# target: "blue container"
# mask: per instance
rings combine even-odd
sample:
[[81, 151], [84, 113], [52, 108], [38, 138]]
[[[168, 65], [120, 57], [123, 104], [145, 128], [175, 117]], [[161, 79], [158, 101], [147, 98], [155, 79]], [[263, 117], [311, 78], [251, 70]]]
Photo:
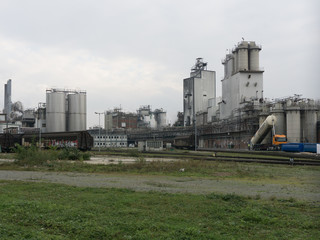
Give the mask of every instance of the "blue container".
[[303, 152], [304, 150], [304, 144], [302, 143], [286, 143], [288, 144], [283, 144], [281, 145], [281, 149], [282, 151], [291, 152]]
[[304, 152], [309, 152], [316, 153], [317, 151], [317, 144], [313, 143], [305, 143], [304, 146]]

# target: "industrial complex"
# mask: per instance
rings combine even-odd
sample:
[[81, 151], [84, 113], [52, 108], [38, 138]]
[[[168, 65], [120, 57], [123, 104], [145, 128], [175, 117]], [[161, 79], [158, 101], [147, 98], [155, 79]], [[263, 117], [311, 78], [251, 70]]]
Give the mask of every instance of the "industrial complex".
[[224, 69], [224, 76], [222, 80], [222, 96], [216, 97], [216, 72], [207, 68], [207, 63], [201, 58], [197, 58], [188, 78], [183, 79], [183, 111], [178, 113], [178, 120], [171, 126], [167, 124], [167, 114], [165, 110], [159, 109], [152, 110], [150, 105], [140, 106], [136, 112], [124, 112], [121, 107], [102, 112], [104, 124], [87, 129], [87, 91], [51, 88], [46, 90], [46, 103], [40, 103], [33, 109], [24, 110], [21, 102], [11, 102], [12, 80], [8, 80], [4, 88], [4, 107], [3, 112], [0, 116], [0, 132], [17, 133], [55, 133], [84, 131], [88, 130], [94, 140], [94, 147], [104, 148], [137, 146], [139, 141], [153, 140], [161, 143], [161, 147], [166, 143], [175, 144], [175, 140], [183, 138], [190, 142], [186, 145], [198, 148], [228, 148], [247, 149], [252, 144], [262, 146], [274, 146], [275, 136], [281, 136], [287, 143], [320, 143], [320, 104], [319, 100], [304, 98], [300, 95], [297, 95], [270, 100], [263, 95], [263, 77], [264, 69], [259, 65], [260, 52], [263, 47], [252, 41], [241, 41], [230, 51], [226, 55], [222, 62]]

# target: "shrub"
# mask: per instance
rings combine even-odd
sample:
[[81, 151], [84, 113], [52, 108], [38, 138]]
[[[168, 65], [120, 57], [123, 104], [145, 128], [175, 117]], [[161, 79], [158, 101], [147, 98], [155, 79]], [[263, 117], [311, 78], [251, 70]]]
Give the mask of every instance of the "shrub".
[[78, 149], [74, 148], [65, 148], [61, 150], [58, 155], [58, 159], [63, 160], [90, 160], [91, 154], [86, 152], [84, 153], [80, 152]]
[[24, 147], [16, 144], [16, 149], [15, 147], [14, 151], [16, 155], [16, 163], [19, 165], [33, 166], [36, 165], [43, 165], [47, 164], [47, 161], [49, 161], [57, 159], [57, 153], [54, 151], [50, 150], [46, 151], [42, 151], [37, 147], [33, 144], [29, 147]]

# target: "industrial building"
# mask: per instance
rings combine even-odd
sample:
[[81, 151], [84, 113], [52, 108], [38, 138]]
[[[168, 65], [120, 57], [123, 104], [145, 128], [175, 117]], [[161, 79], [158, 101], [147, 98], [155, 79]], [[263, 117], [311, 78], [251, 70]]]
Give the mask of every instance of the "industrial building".
[[[242, 41], [228, 54], [222, 62], [224, 66], [224, 77], [222, 81], [222, 97], [217, 110], [213, 115], [207, 117], [199, 112], [197, 115], [197, 125], [201, 126], [197, 135], [199, 135], [199, 147], [210, 148], [246, 148], [255, 132], [267, 117], [272, 114], [278, 119], [275, 128], [275, 134], [283, 134], [287, 136], [288, 142], [294, 143], [303, 142], [314, 143], [318, 141], [317, 136], [317, 123], [319, 119], [320, 104], [311, 99], [303, 98], [299, 95], [288, 97], [281, 99], [269, 100], [263, 97], [263, 70], [259, 65], [259, 51], [263, 48], [252, 41]], [[263, 141], [264, 143], [271, 142], [271, 131]], [[204, 119], [208, 119], [207, 123]]]
[[105, 129], [100, 129], [100, 132], [98, 127], [93, 129], [88, 129], [89, 134], [93, 137], [94, 141], [94, 145], [92, 145], [96, 148], [119, 148], [128, 147], [128, 141], [127, 136], [124, 131], [109, 131]]
[[166, 112], [162, 109], [155, 109], [153, 112], [150, 105], [146, 105], [140, 107], [137, 111], [137, 113], [127, 113], [123, 112], [121, 108], [114, 108], [114, 110], [105, 112], [105, 130], [118, 129], [130, 129], [145, 128], [158, 129], [162, 128], [166, 126]]
[[241, 41], [231, 53], [227, 54], [222, 63], [224, 66], [224, 77], [222, 81], [222, 99], [219, 104], [220, 116], [219, 114], [220, 119], [225, 119], [231, 117], [236, 113], [236, 109], [240, 108], [245, 104], [254, 100], [258, 100], [263, 101], [263, 71], [259, 65], [259, 52], [262, 48], [254, 42]]
[[105, 128], [106, 130], [110, 130], [119, 128], [126, 129], [133, 129], [137, 128], [137, 124], [138, 120], [137, 114], [133, 113], [127, 113], [123, 112], [121, 108], [114, 108], [114, 110], [105, 112]]
[[190, 77], [183, 80], [183, 95], [184, 117], [184, 126], [188, 126], [193, 125], [196, 118], [196, 114], [203, 113], [207, 113], [209, 108], [215, 106], [216, 96], [216, 75], [215, 71], [211, 71], [207, 70], [207, 63], [203, 62], [203, 58], [197, 58], [195, 64], [191, 70]]
[[155, 109], [153, 112], [150, 105], [144, 105], [146, 106], [142, 106], [137, 110], [138, 120], [138, 126], [139, 128], [143, 128], [160, 129], [166, 126], [166, 112], [162, 109]]
[[[270, 100], [263, 95], [263, 68], [259, 65], [262, 47], [253, 41], [241, 41], [226, 55], [222, 62], [224, 66], [224, 76], [222, 80], [222, 97], [216, 97], [215, 71], [207, 71], [207, 63], [203, 62], [202, 58], [198, 58], [195, 65], [191, 70], [190, 78], [183, 79], [183, 95], [184, 111], [178, 115], [178, 121], [174, 124], [175, 128], [166, 128], [161, 131], [151, 130], [144, 132], [128, 132], [128, 139], [138, 141], [150, 139], [172, 142], [175, 137], [188, 136], [195, 134], [198, 148], [230, 148], [247, 149], [251, 139], [259, 128], [269, 115], [273, 115], [277, 120], [274, 133], [280, 135], [285, 135], [289, 143], [320, 143], [320, 102], [297, 95]], [[263, 140], [262, 144], [271, 143], [272, 135], [271, 130]], [[177, 127], [183, 125], [184, 127]]]

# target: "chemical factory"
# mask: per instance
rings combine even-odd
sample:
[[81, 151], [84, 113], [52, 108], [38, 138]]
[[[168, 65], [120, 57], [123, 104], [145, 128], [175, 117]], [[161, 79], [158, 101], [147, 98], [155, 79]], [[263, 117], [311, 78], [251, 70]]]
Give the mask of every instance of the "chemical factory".
[[[320, 102], [297, 95], [270, 100], [263, 95], [263, 75], [264, 71], [259, 62], [261, 46], [252, 41], [242, 41], [236, 44], [234, 49], [230, 50], [222, 61], [224, 68], [224, 76], [222, 80], [222, 97], [216, 97], [216, 72], [207, 69], [207, 63], [201, 58], [197, 58], [188, 78], [183, 79], [183, 112], [178, 112], [178, 121], [171, 126], [167, 124], [166, 113], [163, 109], [152, 110], [150, 105], [141, 106], [136, 112], [124, 112], [121, 107], [101, 113], [104, 117], [104, 124], [88, 129], [94, 140], [93, 147], [120, 147], [137, 146], [138, 141], [148, 141], [152, 140], [183, 147], [206, 148], [267, 149], [274, 148], [283, 143], [320, 143]], [[53, 133], [87, 131], [87, 96], [86, 91], [82, 91], [53, 88], [46, 90], [46, 103], [39, 103], [37, 108], [24, 110], [21, 102], [12, 103], [11, 96], [12, 81], [8, 80], [5, 85], [3, 114], [0, 114], [0, 132], [22, 133], [35, 132]]]

